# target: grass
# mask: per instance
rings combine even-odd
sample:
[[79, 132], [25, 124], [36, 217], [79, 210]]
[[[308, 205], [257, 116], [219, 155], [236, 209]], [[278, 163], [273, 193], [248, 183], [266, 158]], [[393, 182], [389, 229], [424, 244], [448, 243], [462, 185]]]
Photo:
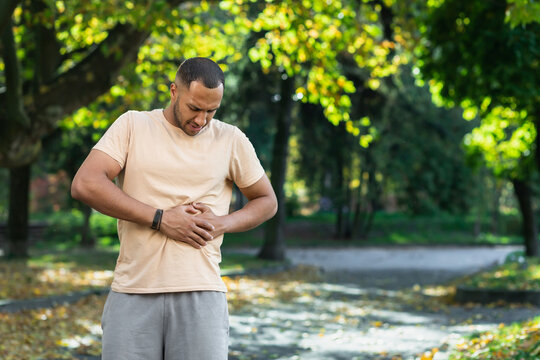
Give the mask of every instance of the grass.
[[522, 251], [518, 251], [510, 254], [504, 264], [470, 275], [456, 278], [446, 284], [428, 285], [423, 288], [422, 292], [428, 296], [438, 297], [441, 301], [454, 304], [454, 298], [457, 287], [463, 286], [471, 288], [491, 290], [530, 291], [540, 291], [540, 258], [525, 258]]
[[[467, 245], [490, 244], [523, 244], [520, 234], [519, 221], [515, 215], [501, 215], [500, 226], [500, 233], [496, 235], [488, 232], [489, 220], [483, 221], [480, 234], [474, 235], [475, 218], [470, 216], [445, 214], [418, 216], [411, 216], [400, 213], [376, 213], [373, 226], [368, 238], [346, 239], [338, 239], [334, 237], [335, 213], [316, 213], [309, 216], [287, 218], [285, 237], [286, 244], [293, 247], [344, 246], [412, 245]], [[52, 214], [43, 214], [34, 216], [33, 220], [46, 221], [50, 224], [43, 236], [48, 242], [44, 247], [64, 250], [75, 248], [80, 241], [79, 229], [83, 219], [82, 214], [76, 210], [69, 212], [59, 212]], [[118, 248], [118, 241], [116, 237], [116, 220], [95, 212], [91, 219], [92, 232], [97, 239], [100, 247], [107, 248]], [[251, 247], [261, 247], [264, 241], [264, 225], [244, 233], [226, 234], [223, 248]]]
[[[489, 360], [535, 360], [540, 359], [540, 316], [528, 321], [506, 324], [502, 324], [494, 331], [479, 332], [466, 337], [462, 343], [458, 344], [453, 352], [449, 355], [449, 360], [464, 360], [468, 359]], [[509, 255], [505, 264], [483, 272], [455, 280], [448, 286], [440, 286], [432, 289], [440, 291], [442, 295], [455, 293], [455, 286], [462, 285], [483, 289], [526, 290], [540, 291], [540, 259], [525, 258], [522, 252], [516, 252]]]
[[540, 291], [540, 258], [526, 258], [517, 253], [509, 257], [509, 261], [502, 265], [494, 268], [468, 277], [463, 280], [462, 285], [480, 289], [526, 290]]
[[[295, 217], [287, 219], [285, 238], [286, 246], [297, 247], [373, 246], [416, 245], [501, 245], [522, 244], [523, 241], [515, 224], [515, 217], [511, 216], [503, 217], [500, 227], [507, 230], [498, 234], [487, 233], [488, 226], [485, 222], [481, 228], [482, 232], [478, 235], [474, 235], [475, 219], [467, 216], [443, 214], [430, 216], [409, 216], [405, 214], [391, 214], [379, 213], [375, 216], [373, 226], [368, 238], [346, 239], [338, 239], [334, 237], [334, 226], [335, 218], [334, 214], [325, 213], [302, 217]], [[239, 234], [227, 234], [225, 238], [224, 247], [259, 247], [263, 244], [264, 229], [260, 227], [245, 233]]]
[[230, 275], [236, 273], [242, 273], [260, 270], [266, 268], [278, 267], [286, 265], [286, 261], [281, 261], [263, 260], [256, 257], [252, 255], [236, 253], [230, 253], [228, 252], [222, 255], [221, 271], [222, 275]]
[[112, 279], [115, 257], [113, 253], [101, 250], [89, 251], [76, 250], [68, 252], [41, 254], [35, 255], [26, 260], [0, 260], [0, 299], [23, 299], [64, 294], [79, 291], [106, 287], [110, 285]]
[[[496, 235], [488, 233], [488, 226], [485, 222], [481, 226], [479, 235], [474, 235], [475, 219], [469, 216], [446, 214], [418, 216], [409, 216], [405, 214], [379, 214], [374, 218], [373, 229], [366, 243], [372, 245], [380, 244], [389, 245], [397, 244], [402, 245], [412, 244], [425, 245], [443, 245], [496, 244], [513, 244], [522, 242], [521, 237], [516, 233], [509, 232]], [[511, 217], [504, 221], [504, 228], [509, 228], [513, 221]]]
[[[24, 260], [0, 260], [0, 299], [23, 299], [63, 294], [72, 292], [106, 287], [110, 286], [118, 252], [113, 249], [102, 249], [88, 250], [76, 248], [63, 251], [42, 249], [33, 249], [31, 258]], [[223, 275], [253, 271], [268, 267], [280, 266], [285, 264], [284, 262], [261, 260], [251, 255], [234, 253], [228, 253], [223, 256], [221, 267]]]
[[[535, 360], [540, 359], [540, 316], [527, 321], [508, 324], [500, 324], [497, 330], [475, 333], [465, 338], [463, 342], [457, 345], [450, 355], [448, 360], [465, 360], [469, 359], [486, 360]], [[446, 286], [427, 287], [429, 295], [441, 296], [441, 300], [450, 299], [455, 292], [455, 286], [462, 285], [483, 289], [528, 290], [540, 291], [540, 259], [525, 258], [522, 252], [516, 252], [509, 255], [505, 264], [483, 272], [455, 280]], [[433, 357], [425, 357], [430, 360]]]
[[458, 345], [456, 350], [449, 357], [450, 360], [464, 360], [469, 359], [488, 360], [536, 360], [540, 358], [540, 316], [529, 321], [507, 325], [501, 324], [497, 330], [473, 334], [467, 338], [464, 342]]

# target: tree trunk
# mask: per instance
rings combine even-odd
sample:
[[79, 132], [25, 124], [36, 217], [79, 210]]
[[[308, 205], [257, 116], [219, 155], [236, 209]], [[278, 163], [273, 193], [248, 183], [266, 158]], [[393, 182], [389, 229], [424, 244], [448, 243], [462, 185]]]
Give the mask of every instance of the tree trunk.
[[368, 211], [367, 218], [366, 217], [363, 233], [364, 239], [367, 239], [372, 228], [374, 220], [376, 206], [374, 202], [375, 201], [371, 201], [371, 207]]
[[474, 187], [477, 191], [478, 196], [475, 196], [474, 214], [475, 218], [473, 229], [473, 234], [475, 239], [481, 235], [482, 231], [483, 218], [485, 210], [484, 207], [486, 206], [487, 202], [485, 198], [489, 190], [488, 185], [486, 182], [486, 168], [483, 166], [478, 173], [478, 175], [473, 179], [476, 180]]
[[357, 192], [357, 197], [356, 204], [354, 210], [352, 226], [352, 239], [364, 239], [364, 217], [365, 213], [363, 211], [363, 204], [366, 200], [364, 196], [363, 196], [364, 176], [363, 177], [364, 172], [360, 171], [359, 181], [360, 180]]
[[500, 230], [499, 225], [500, 227], [500, 210], [501, 186], [501, 181], [498, 179], [494, 179], [494, 188], [493, 207], [491, 217], [491, 233], [495, 235], [499, 234]]
[[[374, 186], [375, 178], [374, 171], [370, 170], [368, 172], [369, 176], [368, 176], [366, 185], [367, 187], [367, 193], [363, 200], [366, 205], [364, 207], [364, 211], [361, 212], [361, 219], [359, 214], [354, 216], [358, 216], [357, 222], [359, 229], [357, 237], [363, 240], [367, 240], [372, 227], [376, 208], [377, 208], [376, 199], [377, 194], [376, 183]], [[361, 210], [360, 208], [357, 210]]]
[[530, 257], [539, 255], [538, 239], [537, 234], [538, 236], [532, 203], [532, 195], [531, 190], [527, 182], [519, 179], [512, 179], [516, 196], [518, 200], [519, 206], [522, 215], [524, 242], [525, 240], [526, 256]]
[[535, 126], [536, 133], [537, 135], [535, 139], [535, 159], [537, 170], [540, 171], [540, 106], [538, 106], [535, 110], [534, 114], [533, 115], [533, 122]]
[[92, 213], [93, 209], [85, 204], [82, 204], [82, 211], [84, 216], [83, 225], [81, 229], [81, 246], [87, 249], [91, 249], [95, 247], [96, 240], [92, 233], [90, 224], [90, 220]]
[[354, 215], [353, 226], [354, 238], [358, 238], [363, 240], [367, 240], [373, 224], [375, 212], [379, 207], [379, 200], [382, 192], [376, 180], [376, 169], [371, 152], [375, 143], [373, 143], [370, 148], [365, 151], [364, 163], [367, 174], [365, 185], [367, 192], [364, 197], [362, 191], [364, 184], [364, 170], [360, 174], [360, 184], [357, 198], [365, 204], [362, 206], [358, 204]]
[[336, 209], [336, 215], [335, 232], [334, 237], [338, 239], [342, 238], [344, 234], [344, 161], [342, 152], [338, 148], [335, 154], [336, 167], [336, 171], [337, 179], [334, 188], [337, 196], [335, 197]]
[[29, 187], [30, 181], [31, 165], [23, 165], [25, 166], [10, 168], [10, 177], [9, 208], [7, 228], [8, 246], [8, 257], [13, 258], [24, 258], [28, 257], [28, 219], [29, 197]]
[[345, 193], [345, 197], [346, 201], [344, 202], [346, 205], [343, 228], [343, 237], [348, 240], [352, 240], [352, 228], [351, 217], [352, 213], [351, 200], [351, 190], [349, 184], [350, 180], [347, 180], [346, 183]]
[[351, 149], [343, 141], [350, 135], [345, 128], [345, 123], [342, 122], [337, 126], [332, 127], [333, 132], [328, 135], [332, 137], [332, 144], [335, 163], [336, 181], [333, 187], [335, 195], [336, 211], [335, 238], [340, 239], [346, 239], [350, 240], [352, 236], [351, 225], [351, 202], [350, 179], [351, 165], [352, 160]]
[[288, 147], [291, 123], [291, 115], [293, 102], [291, 97], [294, 89], [294, 79], [289, 77], [281, 82], [281, 101], [280, 106], [276, 120], [277, 130], [274, 139], [272, 155], [271, 172], [271, 182], [278, 201], [278, 209], [276, 215], [267, 222], [265, 230], [264, 243], [257, 257], [264, 259], [281, 260], [285, 260], [285, 250], [284, 229], [286, 217], [284, 186], [286, 175]]

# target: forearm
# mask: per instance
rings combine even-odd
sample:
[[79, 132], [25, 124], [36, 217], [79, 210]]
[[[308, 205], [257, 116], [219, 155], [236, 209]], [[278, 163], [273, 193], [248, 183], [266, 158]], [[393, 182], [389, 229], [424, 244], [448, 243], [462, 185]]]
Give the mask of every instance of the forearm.
[[76, 176], [72, 185], [72, 196], [76, 199], [81, 201], [103, 214], [119, 219], [125, 220], [147, 226], [151, 226], [156, 209], [133, 198], [124, 192], [105, 176], [98, 176], [85, 178], [84, 176]]
[[223, 223], [222, 233], [231, 233], [247, 231], [256, 227], [272, 217], [277, 212], [277, 205], [274, 198], [270, 196], [263, 196], [251, 200], [241, 209], [222, 217]]

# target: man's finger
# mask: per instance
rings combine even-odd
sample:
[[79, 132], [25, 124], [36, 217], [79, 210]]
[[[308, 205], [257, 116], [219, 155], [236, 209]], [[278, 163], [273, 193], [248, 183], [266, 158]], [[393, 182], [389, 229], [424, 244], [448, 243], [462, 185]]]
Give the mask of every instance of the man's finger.
[[209, 211], [211, 211], [210, 207], [202, 203], [192, 203], [193, 207], [202, 212]]
[[213, 239], [213, 237], [207, 232], [199, 228], [195, 228], [192, 235], [190, 235], [191, 240], [192, 239], [202, 246], [205, 246], [207, 241], [209, 241]]
[[197, 227], [207, 231], [214, 231], [215, 229], [215, 228], [212, 224], [205, 220], [195, 217], [193, 220], [195, 224]]
[[199, 227], [195, 227], [193, 230], [194, 234], [199, 236], [200, 237], [202, 241], [208, 241], [213, 240], [213, 236], [205, 230], [204, 229]]
[[189, 239], [189, 240], [182, 241], [193, 247], [197, 249], [199, 249], [206, 244], [202, 245], [198, 243], [194, 240], [190, 238]]
[[200, 210], [196, 209], [193, 205], [194, 204], [186, 204], [181, 206], [185, 207], [184, 208], [184, 211], [191, 214], [196, 214], [200, 213]]

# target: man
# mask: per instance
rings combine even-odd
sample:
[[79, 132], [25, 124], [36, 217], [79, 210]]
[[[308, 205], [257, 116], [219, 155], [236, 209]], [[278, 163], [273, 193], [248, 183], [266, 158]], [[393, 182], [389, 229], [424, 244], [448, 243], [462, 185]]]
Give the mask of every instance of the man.
[[[89, 154], [73, 180], [72, 195], [100, 212], [118, 219], [118, 232], [121, 246], [112, 285], [102, 316], [103, 338], [102, 360], [166, 359], [199, 360], [226, 360], [228, 349], [228, 316], [224, 285], [219, 274], [220, 248], [224, 233], [246, 231], [271, 218], [277, 210], [276, 196], [250, 142], [238, 128], [212, 118], [221, 104], [225, 82], [223, 73], [217, 64], [207, 58], [191, 58], [182, 63], [170, 88], [171, 102], [167, 108], [145, 112], [129, 111], [116, 120]], [[228, 214], [234, 182], [249, 201], [242, 209]], [[112, 181], [118, 177], [118, 188]]]

